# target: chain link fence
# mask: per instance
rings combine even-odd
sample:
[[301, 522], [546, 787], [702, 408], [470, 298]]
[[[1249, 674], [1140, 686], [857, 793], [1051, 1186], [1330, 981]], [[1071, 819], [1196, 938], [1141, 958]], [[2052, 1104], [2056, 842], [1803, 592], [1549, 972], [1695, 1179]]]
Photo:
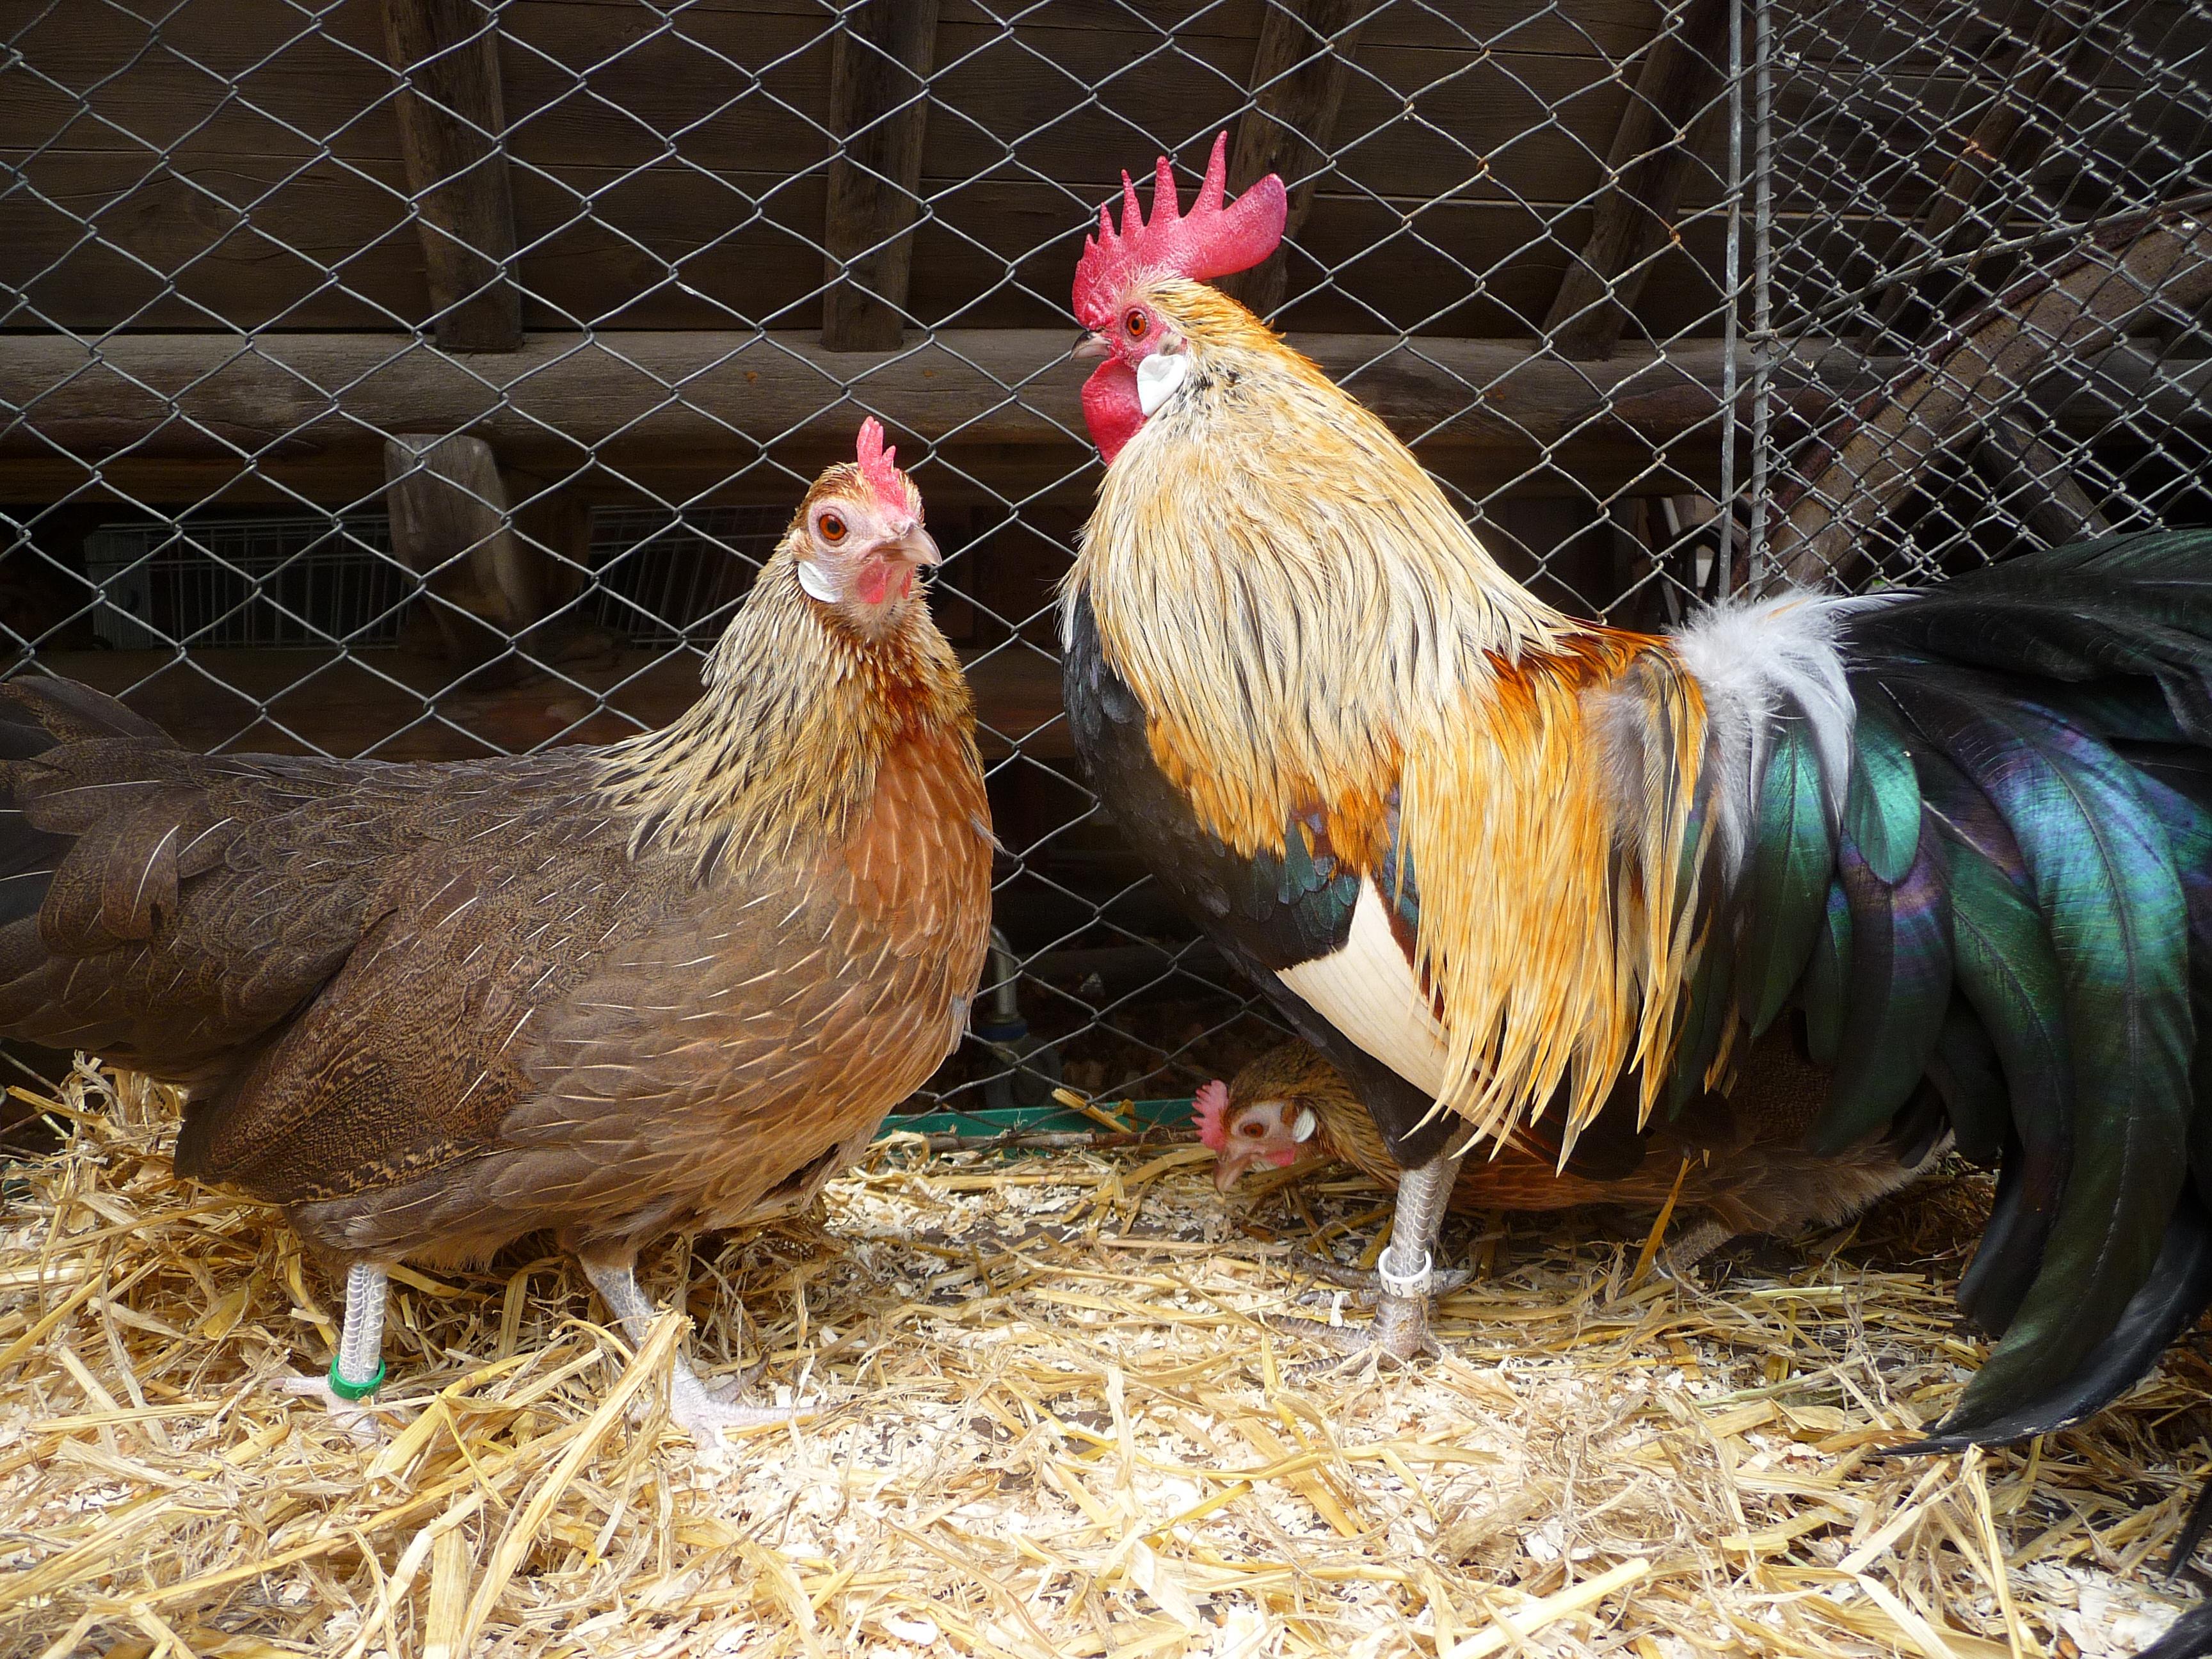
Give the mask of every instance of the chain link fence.
[[976, 684], [1000, 839], [996, 943], [976, 1034], [932, 1087], [954, 1113], [1039, 1102], [1059, 1079], [1097, 1093], [1179, 1096], [1273, 1038], [1242, 986], [1139, 872], [1077, 776], [1060, 707], [1051, 602], [1097, 479], [1079, 413], [1067, 283], [1096, 206], [1163, 150], [1193, 164], [1229, 129], [1233, 188], [1279, 170], [1292, 190], [1286, 249], [1231, 285], [1392, 422], [1510, 566], [1556, 604], [1630, 626], [1663, 627], [1693, 600], [1796, 580], [1920, 580], [2092, 530], [2212, 520], [2204, 487], [2212, 287], [2212, 9], [2191, 0], [2027, 5], [1996, 0], [1569, 0], [1534, 9], [1504, 0], [0, 0], [0, 271], [8, 337], [0, 349], [0, 617], [14, 664], [87, 679], [204, 748], [434, 759], [613, 738], [670, 718], [807, 481], [873, 412], [901, 445], [947, 557], [933, 603]]

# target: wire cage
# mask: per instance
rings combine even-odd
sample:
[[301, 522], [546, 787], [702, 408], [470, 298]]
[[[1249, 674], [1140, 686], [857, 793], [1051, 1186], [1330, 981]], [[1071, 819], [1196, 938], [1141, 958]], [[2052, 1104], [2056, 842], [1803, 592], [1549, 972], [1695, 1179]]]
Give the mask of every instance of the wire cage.
[[1690, 602], [1790, 580], [1906, 581], [2103, 528], [2212, 522], [2204, 491], [2212, 288], [2212, 9], [2195, 0], [26, 0], [6, 11], [0, 380], [0, 614], [15, 662], [87, 678], [206, 746], [429, 758], [608, 738], [666, 720], [696, 693], [696, 665], [812, 475], [872, 412], [902, 446], [948, 559], [933, 604], [976, 686], [1000, 841], [988, 1023], [915, 1104], [957, 1113], [1036, 1101], [1056, 1081], [1134, 1096], [1182, 1095], [1272, 1038], [1242, 985], [1134, 866], [1077, 773], [1059, 703], [1052, 599], [1099, 477], [1078, 407], [1067, 278], [1098, 204], [1163, 152], [1189, 166], [1228, 130], [1233, 189], [1274, 169], [1291, 190], [1287, 246], [1229, 285], [1393, 424], [1510, 568], [1558, 605], [1633, 626], [1665, 626]]

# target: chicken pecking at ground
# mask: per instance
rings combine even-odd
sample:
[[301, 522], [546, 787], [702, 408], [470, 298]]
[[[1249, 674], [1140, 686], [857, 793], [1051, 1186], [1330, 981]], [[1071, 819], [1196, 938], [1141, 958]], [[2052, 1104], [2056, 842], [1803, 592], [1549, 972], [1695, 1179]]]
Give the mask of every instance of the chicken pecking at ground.
[[[915, 581], [938, 558], [916, 492], [869, 420], [853, 461], [823, 472], [705, 666], [705, 696], [672, 726], [611, 746], [434, 765], [191, 753], [117, 702], [65, 679], [16, 678], [0, 693], [0, 1034], [87, 1050], [184, 1087], [178, 1170], [273, 1204], [346, 1286], [343, 1336], [327, 1376], [297, 1390], [358, 1401], [377, 1387], [387, 1268], [480, 1261], [512, 1239], [550, 1230], [637, 1341], [653, 1314], [632, 1273], [639, 1248], [671, 1231], [724, 1228], [817, 1190], [959, 1041], [986, 952], [991, 836], [968, 687]], [[671, 1414], [695, 1436], [771, 1415], [710, 1390], [679, 1358]]]
[[1930, 1443], [2004, 1441], [2075, 1420], [2138, 1377], [2212, 1292], [2212, 532], [2154, 534], [2021, 556], [1936, 586], [1854, 599], [1801, 592], [1711, 609], [1663, 637], [1620, 632], [1560, 614], [1510, 578], [1389, 428], [1206, 279], [1254, 265], [1279, 241], [1285, 196], [1271, 177], [1226, 205], [1219, 143], [1194, 210], [1182, 215], [1163, 157], [1149, 222], [1128, 186], [1119, 228], [1103, 210], [1073, 284], [1084, 355], [1103, 358], [1082, 396], [1108, 470], [1064, 594], [1065, 689], [1075, 742], [1103, 803], [1163, 884], [1355, 1087], [1403, 1176], [1367, 1341], [1401, 1358], [1425, 1348], [1435, 1235], [1468, 1147], [1549, 1120], [1565, 1149], [1612, 1099], [1640, 1127], [1730, 1081], [1747, 1046], [1789, 1020], [1829, 1076], [1807, 1146], [1826, 1154], [1866, 1146], [1932, 1097], [1961, 1152], [2001, 1168], [1994, 1212], [1960, 1298], [2001, 1340]]
[[[1707, 1091], [1646, 1134], [1633, 1133], [1631, 1109], [1609, 1109], [1626, 1134], [1585, 1133], [1562, 1164], [1555, 1122], [1545, 1119], [1517, 1129], [1493, 1156], [1462, 1159], [1447, 1206], [1451, 1212], [1541, 1212], [1595, 1205], [1674, 1210], [1689, 1223], [1670, 1239], [1667, 1256], [1675, 1269], [1686, 1268], [1733, 1237], [1839, 1223], [1911, 1179], [1939, 1156], [1943, 1138], [1938, 1109], [1906, 1116], [1889, 1135], [1826, 1156], [1802, 1145], [1825, 1103], [1825, 1077], [1776, 1030], [1753, 1046], [1728, 1095]], [[1225, 1193], [1255, 1166], [1289, 1167], [1308, 1153], [1348, 1164], [1395, 1188], [1401, 1173], [1358, 1094], [1322, 1053], [1297, 1041], [1264, 1053], [1225, 1084], [1217, 1079], [1199, 1090], [1194, 1109], [1201, 1142], [1216, 1152], [1216, 1187]]]

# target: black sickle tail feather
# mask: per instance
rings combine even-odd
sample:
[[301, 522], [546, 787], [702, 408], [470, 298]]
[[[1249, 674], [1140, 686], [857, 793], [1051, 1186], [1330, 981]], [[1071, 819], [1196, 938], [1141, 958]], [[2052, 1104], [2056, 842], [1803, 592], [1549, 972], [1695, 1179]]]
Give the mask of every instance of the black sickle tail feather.
[[2106, 1339], [2069, 1373], [2039, 1395], [2009, 1401], [1974, 1419], [1955, 1410], [1930, 1437], [1894, 1450], [1900, 1454], [1961, 1451], [1970, 1445], [2002, 1444], [2071, 1425], [2094, 1415], [2141, 1379], [2212, 1299], [2212, 1219], [2194, 1194], [2185, 1193], [2166, 1231], [2163, 1245], [2147, 1279], [2127, 1304]]
[[[1849, 616], [1844, 641], [1861, 728], [1846, 810], [1832, 827], [1802, 808], [1803, 781], [1785, 774], [1764, 791], [1760, 834], [1834, 854], [1823, 926], [1814, 933], [1796, 993], [1811, 1031], [1841, 1034], [1837, 1097], [1815, 1143], [1850, 1141], [1904, 1105], [1925, 1074], [1943, 1098], [1963, 1147], [2002, 1163], [1996, 1209], [1960, 1294], [1968, 1310], [2001, 1340], [1959, 1403], [1919, 1450], [2008, 1441], [2078, 1422], [2130, 1386], [2212, 1298], [2212, 1224], [2204, 1208], [2212, 1163], [2212, 531], [2129, 537], [2021, 557], [1930, 591], [1875, 603]], [[1773, 883], [1794, 916], [1808, 904], [1800, 881]], [[1793, 963], [1768, 963], [1767, 987]]]

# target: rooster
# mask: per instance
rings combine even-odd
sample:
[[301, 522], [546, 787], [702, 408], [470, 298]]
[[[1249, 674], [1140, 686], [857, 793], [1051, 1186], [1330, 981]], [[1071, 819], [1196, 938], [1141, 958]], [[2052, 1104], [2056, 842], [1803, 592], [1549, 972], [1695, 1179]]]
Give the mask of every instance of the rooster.
[[1731, 1080], [1747, 1048], [1792, 1027], [1826, 1078], [1805, 1145], [1836, 1155], [1883, 1139], [1926, 1087], [1961, 1152], [2002, 1168], [1993, 1215], [1960, 1297], [1999, 1341], [1929, 1446], [2009, 1440], [2075, 1420], [2136, 1379], [2212, 1295], [2212, 1237], [2202, 1200], [2212, 1170], [2212, 532], [2155, 533], [2022, 556], [1928, 589], [1852, 599], [1802, 592], [1714, 608], [1656, 637], [1568, 617], [1510, 579], [1385, 425], [1207, 279], [1250, 266], [1279, 242], [1285, 195], [1272, 176], [1228, 204], [1218, 143], [1193, 211], [1182, 213], [1164, 157], [1148, 221], [1126, 180], [1120, 226], [1103, 208], [1073, 283], [1082, 354], [1103, 359], [1082, 392], [1086, 420], [1108, 466], [1063, 596], [1064, 687], [1076, 744], [1102, 802], [1160, 880], [1356, 1089], [1402, 1178], [1365, 1342], [1401, 1360], [1425, 1350], [1435, 1237], [1462, 1164], [1548, 1121], [1564, 1153], [1612, 1102], [1644, 1129]]
[[[1462, 1160], [1447, 1206], [1452, 1212], [1540, 1212], [1599, 1204], [1680, 1210], [1697, 1218], [1668, 1246], [1671, 1266], [1686, 1269], [1735, 1237], [1839, 1223], [1908, 1181], [1937, 1156], [1942, 1134], [1936, 1110], [1909, 1115], [1893, 1134], [1825, 1158], [1800, 1145], [1822, 1092], [1808, 1062], [1771, 1038], [1757, 1045], [1728, 1097], [1707, 1093], [1649, 1134], [1620, 1137], [1610, 1164], [1576, 1164], [1592, 1137], [1583, 1136], [1563, 1168], [1540, 1122], [1518, 1132], [1495, 1156]], [[1194, 1113], [1201, 1142], [1216, 1153], [1216, 1187], [1225, 1193], [1257, 1165], [1290, 1166], [1308, 1153], [1351, 1164], [1382, 1184], [1395, 1187], [1401, 1174], [1358, 1096], [1325, 1055], [1295, 1041], [1261, 1054], [1229, 1082], [1212, 1081], [1198, 1091]]]
[[[705, 666], [706, 695], [672, 726], [612, 745], [438, 765], [189, 753], [120, 703], [62, 678], [16, 678], [0, 696], [0, 1035], [87, 1049], [184, 1088], [178, 1170], [273, 1204], [346, 1287], [343, 1332], [326, 1378], [293, 1380], [342, 1410], [378, 1387], [386, 1273], [394, 1263], [477, 1261], [521, 1235], [551, 1231], [636, 1342], [653, 1312], [633, 1277], [639, 1248], [671, 1231], [723, 1228], [805, 1198], [861, 1151], [888, 1109], [923, 1082], [961, 1036], [987, 949], [991, 833], [968, 687], [915, 581], [938, 557], [916, 491], [869, 420], [854, 460], [820, 475]], [[679, 1358], [671, 1416], [696, 1437], [775, 1415], [710, 1390]]]

